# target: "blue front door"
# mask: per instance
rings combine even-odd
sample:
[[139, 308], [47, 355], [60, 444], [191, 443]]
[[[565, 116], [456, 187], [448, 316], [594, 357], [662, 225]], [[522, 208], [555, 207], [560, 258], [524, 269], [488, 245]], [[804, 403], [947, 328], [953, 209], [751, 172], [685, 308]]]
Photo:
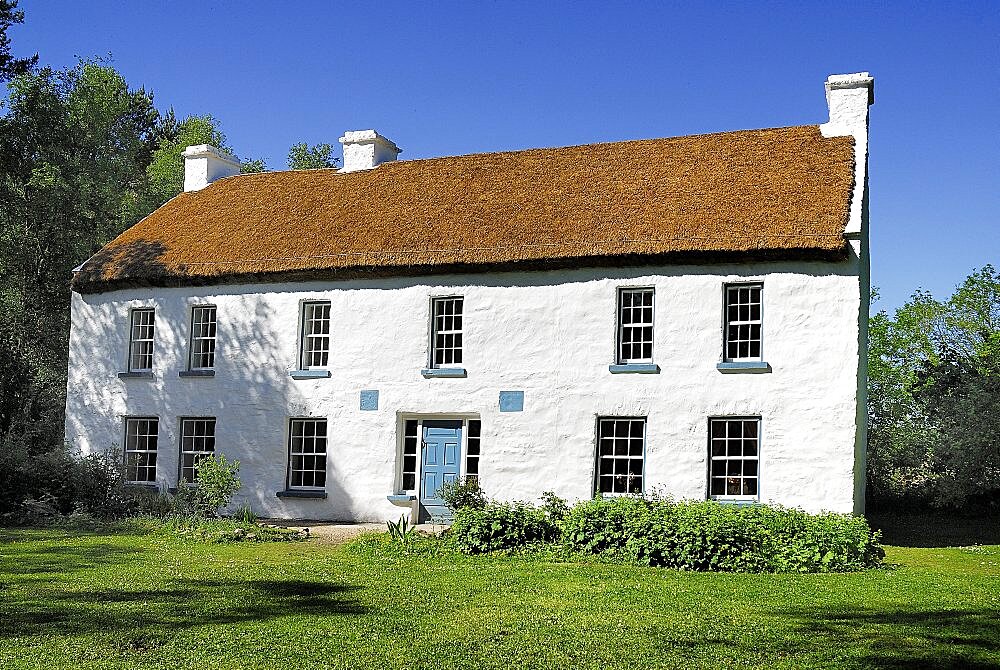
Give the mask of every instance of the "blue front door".
[[443, 483], [455, 480], [460, 473], [462, 421], [423, 421], [420, 502], [431, 516], [447, 516], [451, 514], [438, 494], [438, 489]]

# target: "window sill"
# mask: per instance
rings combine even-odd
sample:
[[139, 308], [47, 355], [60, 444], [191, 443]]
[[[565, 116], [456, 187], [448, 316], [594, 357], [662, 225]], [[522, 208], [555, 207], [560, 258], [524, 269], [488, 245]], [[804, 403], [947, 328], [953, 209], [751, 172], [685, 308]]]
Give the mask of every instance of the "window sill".
[[609, 366], [609, 371], [613, 374], [658, 374], [660, 370], [659, 364], [650, 363], [642, 364], [617, 364]]
[[415, 499], [416, 501], [416, 496], [407, 494], [396, 494], [387, 496], [387, 500], [394, 505], [400, 507], [410, 507]]
[[322, 490], [298, 490], [290, 489], [288, 490], [278, 491], [275, 495], [279, 498], [298, 498], [321, 499], [326, 499], [328, 496], [326, 491]]
[[294, 379], [312, 379], [327, 378], [331, 377], [331, 371], [327, 370], [293, 370], [289, 372], [289, 376]]
[[159, 486], [153, 482], [125, 482], [124, 487], [131, 490], [144, 490], [152, 492], [159, 492], [160, 490]]
[[717, 369], [723, 373], [771, 373], [772, 369], [768, 362], [761, 361], [738, 361], [734, 362], [718, 362]]
[[119, 372], [118, 377], [122, 379], [130, 378], [153, 379], [154, 377], [153, 372], [149, 371], [129, 371], [127, 372]]
[[725, 505], [735, 506], [739, 507], [760, 505], [759, 498], [738, 498], [716, 497], [709, 498], [714, 502]]
[[432, 368], [421, 370], [421, 375], [426, 378], [462, 378], [467, 377], [467, 372], [465, 368]]
[[216, 373], [214, 369], [205, 369], [203, 370], [183, 370], [178, 372], [178, 376], [183, 378], [190, 377], [214, 377]]

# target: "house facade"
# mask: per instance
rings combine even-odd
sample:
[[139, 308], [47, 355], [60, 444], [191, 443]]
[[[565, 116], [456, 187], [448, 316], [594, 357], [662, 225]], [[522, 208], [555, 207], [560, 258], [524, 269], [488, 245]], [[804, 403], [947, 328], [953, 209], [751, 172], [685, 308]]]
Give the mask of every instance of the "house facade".
[[397, 146], [372, 130], [344, 134], [344, 169], [238, 175], [235, 161], [209, 146], [187, 150], [185, 191], [83, 263], [74, 277], [65, 439], [85, 452], [121, 449], [130, 482], [167, 489], [192, 478], [198, 457], [219, 452], [242, 463], [239, 501], [270, 517], [370, 521], [393, 519], [408, 510], [416, 521], [445, 512], [437, 487], [455, 477], [477, 477], [489, 496], [535, 501], [547, 489], [569, 499], [653, 492], [681, 498], [771, 502], [815, 511], [862, 512], [864, 499], [865, 385], [868, 300], [867, 127], [873, 81], [863, 73], [830, 77], [826, 84], [831, 120], [823, 125], [399, 162]]

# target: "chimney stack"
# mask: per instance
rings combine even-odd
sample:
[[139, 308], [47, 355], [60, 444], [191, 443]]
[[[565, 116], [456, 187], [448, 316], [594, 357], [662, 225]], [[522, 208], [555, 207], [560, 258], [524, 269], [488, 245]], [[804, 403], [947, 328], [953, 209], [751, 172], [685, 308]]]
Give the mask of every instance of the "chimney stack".
[[373, 130], [363, 130], [359, 131], [348, 131], [338, 140], [343, 146], [343, 166], [340, 172], [344, 173], [374, 168], [385, 162], [395, 161], [397, 155], [403, 151], [391, 141]]
[[873, 87], [874, 80], [867, 71], [854, 74], [830, 75], [825, 83], [826, 97], [828, 103], [830, 118], [829, 122], [821, 126], [822, 134], [828, 137], [844, 135], [853, 135], [857, 138], [860, 133], [867, 135], [868, 117], [868, 108], [874, 101]]
[[862, 233], [867, 220], [867, 199], [868, 173], [867, 169], [869, 108], [874, 102], [874, 79], [867, 71], [852, 74], [830, 75], [825, 83], [830, 119], [827, 123], [820, 125], [821, 134], [825, 137], [850, 136], [854, 137], [855, 175], [855, 192], [863, 193], [863, 198], [853, 197], [845, 232], [850, 235]]
[[184, 181], [184, 192], [197, 191], [203, 189], [213, 182], [226, 177], [240, 174], [241, 166], [238, 160], [231, 155], [211, 145], [204, 144], [200, 145], [188, 146], [182, 154], [185, 160]]

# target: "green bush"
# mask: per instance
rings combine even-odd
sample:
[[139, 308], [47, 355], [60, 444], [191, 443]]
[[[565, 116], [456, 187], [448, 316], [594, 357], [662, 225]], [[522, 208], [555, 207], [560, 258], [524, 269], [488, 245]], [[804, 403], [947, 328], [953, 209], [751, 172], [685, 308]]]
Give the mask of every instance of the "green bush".
[[573, 507], [561, 524], [563, 544], [569, 549], [582, 553], [602, 555], [639, 564], [689, 570], [747, 572], [839, 572], [865, 569], [876, 566], [885, 555], [878, 543], [879, 537], [863, 518], [838, 514], [811, 515], [798, 510], [762, 505], [734, 506], [709, 501], [674, 503], [668, 500], [621, 497], [586, 501]]
[[233, 496], [242, 485], [238, 475], [240, 465], [238, 460], [228, 461], [222, 453], [214, 456], [203, 457], [197, 461], [195, 480], [193, 484], [182, 479], [173, 498], [171, 511], [177, 514], [210, 517], [218, 516], [220, 510], [229, 505]]
[[468, 507], [461, 508], [456, 511], [453, 523], [448, 533], [451, 540], [458, 549], [466, 553], [475, 554], [518, 549], [537, 542], [555, 540], [559, 531], [542, 510], [520, 502], [511, 503], [489, 502], [480, 508]]
[[467, 508], [482, 509], [487, 505], [488, 500], [480, 487], [478, 479], [466, 477], [443, 483], [438, 490], [438, 495], [452, 512]]

